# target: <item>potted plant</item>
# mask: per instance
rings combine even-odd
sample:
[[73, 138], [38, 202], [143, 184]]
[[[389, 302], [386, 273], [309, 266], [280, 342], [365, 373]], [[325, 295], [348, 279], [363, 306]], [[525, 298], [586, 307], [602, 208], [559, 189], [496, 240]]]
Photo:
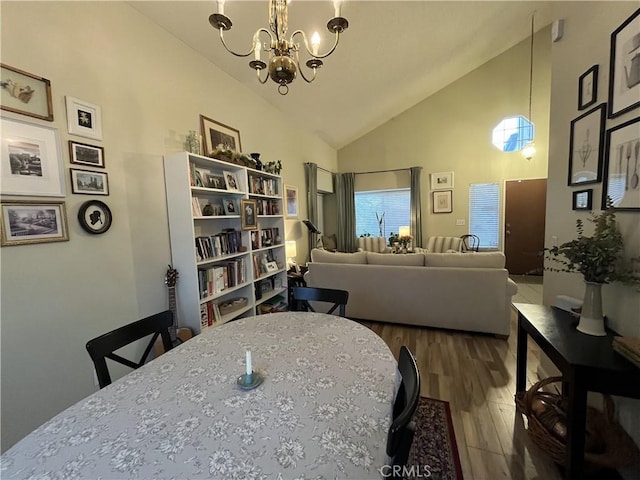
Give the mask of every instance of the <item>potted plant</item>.
[[623, 239], [616, 222], [614, 211], [609, 202], [608, 208], [597, 215], [592, 212], [589, 220], [595, 225], [594, 234], [590, 237], [584, 235], [584, 223], [580, 218], [576, 222], [578, 237], [573, 240], [554, 247], [545, 249], [547, 259], [557, 263], [560, 267], [546, 266], [546, 270], [557, 272], [573, 272], [582, 273], [586, 287], [583, 304], [577, 329], [586, 334], [601, 336], [606, 335], [602, 311], [601, 286], [608, 283], [617, 282], [640, 286], [640, 273], [637, 268], [640, 263], [640, 257], [625, 258]]

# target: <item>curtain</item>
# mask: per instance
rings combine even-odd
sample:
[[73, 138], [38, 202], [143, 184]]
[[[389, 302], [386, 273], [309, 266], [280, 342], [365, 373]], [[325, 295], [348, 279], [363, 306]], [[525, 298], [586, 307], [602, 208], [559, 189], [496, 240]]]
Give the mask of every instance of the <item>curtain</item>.
[[413, 246], [418, 247], [422, 247], [423, 243], [422, 225], [421, 206], [421, 191], [420, 176], [422, 167], [411, 167], [410, 172], [410, 183], [411, 187], [410, 196], [410, 230], [413, 237]]
[[[317, 183], [317, 164], [309, 162], [305, 163], [305, 171], [307, 187], [307, 198], [308, 218], [314, 225], [318, 226]], [[310, 251], [317, 246], [317, 235], [309, 232], [308, 239], [308, 261], [310, 261]]]
[[338, 227], [337, 238], [338, 250], [345, 252], [355, 252], [357, 249], [355, 211], [355, 198], [354, 193], [355, 177], [354, 173], [335, 174], [336, 183], [337, 205]]

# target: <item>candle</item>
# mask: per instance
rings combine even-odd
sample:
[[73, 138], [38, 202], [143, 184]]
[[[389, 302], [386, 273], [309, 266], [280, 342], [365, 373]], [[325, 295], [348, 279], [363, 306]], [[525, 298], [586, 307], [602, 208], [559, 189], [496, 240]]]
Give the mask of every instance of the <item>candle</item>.
[[261, 48], [261, 44], [259, 39], [257, 38], [256, 37], [254, 48], [255, 46], [254, 55], [256, 61], [260, 60]]
[[341, 0], [334, 0], [334, 17], [340, 17], [341, 4]]
[[247, 350], [246, 353], [246, 373], [247, 375], [251, 375], [253, 371], [252, 368], [252, 364], [251, 351]]
[[218, 8], [218, 12], [220, 15], [224, 15], [224, 0], [218, 0], [217, 3]]
[[312, 49], [313, 55], [317, 56], [318, 55], [319, 47], [321, 40], [320, 36], [318, 32], [314, 32], [314, 33], [311, 40], [312, 45]]

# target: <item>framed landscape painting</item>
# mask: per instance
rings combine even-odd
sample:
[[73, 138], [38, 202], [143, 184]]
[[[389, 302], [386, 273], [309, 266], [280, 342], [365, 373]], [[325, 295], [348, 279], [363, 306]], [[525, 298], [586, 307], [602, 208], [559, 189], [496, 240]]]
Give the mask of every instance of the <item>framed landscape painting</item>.
[[64, 188], [64, 181], [58, 132], [53, 128], [1, 117], [0, 122], [1, 141], [0, 168], [0, 195], [13, 195], [63, 197], [65, 193]]
[[238, 130], [218, 122], [202, 115], [200, 116], [202, 135], [204, 142], [204, 156], [210, 156], [215, 149], [227, 150], [234, 152], [241, 152], [240, 134]]
[[72, 193], [77, 194], [102, 195], [109, 195], [108, 180], [107, 172], [91, 171], [70, 168], [72, 188]]
[[104, 148], [99, 146], [95, 146], [77, 142], [69, 140], [69, 145], [70, 163], [86, 165], [94, 167], [104, 168]]
[[63, 201], [47, 201], [43, 202], [31, 201], [2, 201], [0, 213], [1, 225], [1, 245], [5, 246], [65, 241], [69, 241], [65, 205]]
[[294, 186], [285, 185], [285, 212], [287, 218], [298, 218], [298, 188]]

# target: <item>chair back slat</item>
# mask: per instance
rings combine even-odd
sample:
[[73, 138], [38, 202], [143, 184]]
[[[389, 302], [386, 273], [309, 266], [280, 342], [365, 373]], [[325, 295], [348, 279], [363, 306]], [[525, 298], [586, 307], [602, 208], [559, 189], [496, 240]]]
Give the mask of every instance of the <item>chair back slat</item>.
[[296, 311], [307, 311], [314, 312], [316, 311], [309, 302], [319, 302], [334, 303], [326, 313], [331, 314], [337, 309], [339, 309], [339, 315], [345, 317], [346, 315], [346, 307], [349, 295], [349, 291], [334, 289], [310, 287], [293, 287], [293, 299], [294, 303], [293, 308]]
[[[173, 325], [173, 314], [170, 309], [123, 326], [95, 338], [86, 343], [86, 348], [94, 363], [99, 385], [101, 389], [112, 382], [106, 361], [106, 357], [134, 369], [141, 367], [147, 360], [157, 338], [161, 337], [165, 353], [173, 347], [168, 329]], [[118, 349], [150, 335], [152, 335], [139, 361], [135, 362], [114, 353]]]

